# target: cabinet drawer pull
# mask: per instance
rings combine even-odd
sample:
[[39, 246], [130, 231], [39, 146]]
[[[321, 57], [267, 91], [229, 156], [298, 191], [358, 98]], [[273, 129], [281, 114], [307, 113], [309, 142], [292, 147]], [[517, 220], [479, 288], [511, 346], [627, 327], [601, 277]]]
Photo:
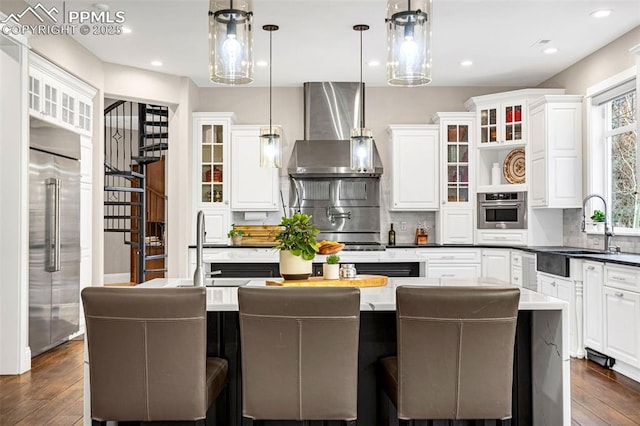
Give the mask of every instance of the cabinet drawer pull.
[[626, 278], [617, 276], [611, 276], [611, 278], [612, 280], [625, 282], [626, 280]]
[[554, 281], [550, 283], [552, 284], [551, 285], [554, 287], [556, 286], [556, 282]]
[[596, 268], [593, 266], [588, 266], [587, 269], [589, 270], [593, 270]]
[[441, 260], [452, 260], [456, 258], [453, 256], [442, 256], [438, 258]]
[[442, 274], [441, 277], [455, 277], [455, 274]]
[[621, 292], [615, 292], [615, 294], [614, 292], [615, 296], [620, 297], [624, 297], [624, 294]]

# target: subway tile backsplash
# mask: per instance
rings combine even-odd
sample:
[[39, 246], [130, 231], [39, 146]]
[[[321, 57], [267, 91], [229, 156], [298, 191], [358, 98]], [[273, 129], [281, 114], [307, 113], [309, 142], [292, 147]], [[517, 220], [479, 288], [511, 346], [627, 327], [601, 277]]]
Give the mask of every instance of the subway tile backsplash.
[[[604, 245], [604, 235], [588, 234], [581, 231], [582, 209], [565, 209], [563, 213], [563, 227], [564, 237], [563, 241], [565, 246], [579, 247], [593, 249], [603, 249]], [[633, 236], [614, 236], [611, 241], [612, 246], [619, 246], [622, 252], [633, 253], [640, 253], [640, 238]]]

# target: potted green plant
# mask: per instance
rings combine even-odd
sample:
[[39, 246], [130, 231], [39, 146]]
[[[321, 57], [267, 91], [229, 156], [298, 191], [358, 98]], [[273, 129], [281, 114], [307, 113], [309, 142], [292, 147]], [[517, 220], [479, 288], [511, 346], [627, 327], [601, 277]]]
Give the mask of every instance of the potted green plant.
[[323, 265], [323, 278], [330, 280], [339, 279], [339, 265], [340, 257], [334, 254], [327, 256]]
[[592, 225], [595, 231], [599, 233], [605, 232], [604, 231], [604, 224], [606, 220], [606, 217], [604, 212], [598, 209], [594, 210], [592, 216], [590, 217], [593, 222]]
[[228, 232], [227, 236], [232, 239], [233, 246], [234, 245], [241, 245], [242, 243], [242, 238], [245, 233], [243, 230], [237, 230], [233, 228]]
[[597, 210], [594, 210], [592, 215], [591, 217], [592, 221], [597, 222], [605, 222], [606, 219], [605, 214], [603, 211], [599, 210], [595, 209]]
[[280, 273], [284, 279], [288, 280], [301, 279], [306, 279], [312, 274], [312, 262], [318, 249], [316, 241], [316, 237], [319, 231], [311, 221], [311, 216], [303, 213], [296, 213], [291, 218], [283, 217], [281, 222], [282, 230], [275, 238], [277, 243], [276, 248], [280, 249], [279, 257], [280, 259]]

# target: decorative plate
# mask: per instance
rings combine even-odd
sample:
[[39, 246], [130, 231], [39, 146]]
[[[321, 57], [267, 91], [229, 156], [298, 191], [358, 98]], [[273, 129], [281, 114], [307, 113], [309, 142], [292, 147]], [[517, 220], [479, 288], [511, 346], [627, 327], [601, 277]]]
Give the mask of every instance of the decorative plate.
[[506, 181], [512, 184], [520, 184], [525, 182], [525, 150], [520, 148], [518, 149], [512, 149], [506, 157], [503, 166], [503, 171]]

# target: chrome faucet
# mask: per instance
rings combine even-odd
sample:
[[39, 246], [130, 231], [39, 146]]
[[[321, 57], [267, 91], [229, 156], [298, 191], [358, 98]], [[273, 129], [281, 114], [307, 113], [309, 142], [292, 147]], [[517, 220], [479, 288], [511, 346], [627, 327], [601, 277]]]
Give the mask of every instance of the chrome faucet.
[[[581, 226], [581, 231], [584, 232], [586, 227], [586, 204], [589, 199], [594, 198], [598, 198], [602, 200], [604, 205], [605, 220], [604, 227], [604, 251], [609, 252], [611, 242], [611, 238], [615, 235], [614, 230], [613, 220], [609, 218], [609, 213], [607, 209], [607, 204], [605, 199], [602, 195], [596, 194], [589, 194], [584, 198], [583, 203], [582, 211], [583, 215]], [[609, 219], [611, 224], [610, 229], [607, 222]]]
[[205, 235], [205, 222], [204, 213], [201, 209], [197, 215], [196, 240], [196, 267], [193, 280], [194, 287], [201, 287], [205, 286], [204, 277], [204, 265], [202, 253]]

